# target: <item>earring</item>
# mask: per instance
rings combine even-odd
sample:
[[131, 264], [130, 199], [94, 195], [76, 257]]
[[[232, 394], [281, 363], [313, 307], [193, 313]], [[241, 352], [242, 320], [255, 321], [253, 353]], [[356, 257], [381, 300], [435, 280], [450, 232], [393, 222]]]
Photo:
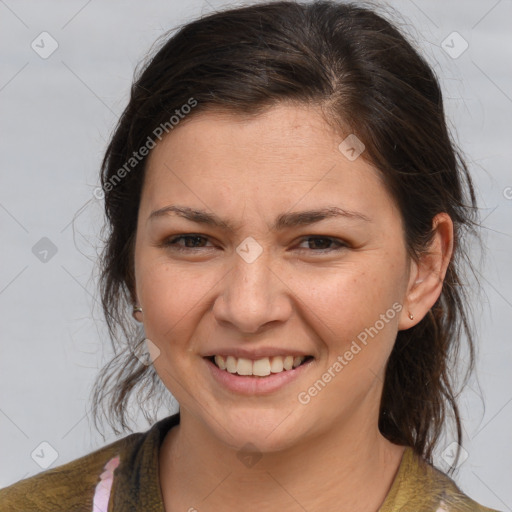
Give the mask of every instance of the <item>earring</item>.
[[409, 315], [408, 315], [411, 321], [412, 320], [414, 319], [414, 315], [410, 312], [409, 311]]
[[143, 313], [141, 312], [143, 312], [141, 307], [139, 306], [135, 306], [133, 307], [132, 316], [135, 317], [133, 318], [137, 320], [136, 316], [135, 316], [137, 312]]

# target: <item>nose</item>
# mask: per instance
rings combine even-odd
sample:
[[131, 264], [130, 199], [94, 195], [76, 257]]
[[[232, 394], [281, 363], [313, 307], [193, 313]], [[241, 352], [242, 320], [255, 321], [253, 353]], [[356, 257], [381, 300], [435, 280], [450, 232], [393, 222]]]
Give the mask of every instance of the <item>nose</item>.
[[289, 318], [292, 311], [292, 305], [290, 299], [290, 290], [286, 284], [286, 278], [270, 260], [263, 254], [254, 261], [248, 262], [238, 255], [234, 255], [235, 263], [222, 281], [222, 288], [213, 305], [213, 315], [219, 323], [232, 326], [240, 334], [256, 334], [264, 330], [272, 324], [283, 323]]

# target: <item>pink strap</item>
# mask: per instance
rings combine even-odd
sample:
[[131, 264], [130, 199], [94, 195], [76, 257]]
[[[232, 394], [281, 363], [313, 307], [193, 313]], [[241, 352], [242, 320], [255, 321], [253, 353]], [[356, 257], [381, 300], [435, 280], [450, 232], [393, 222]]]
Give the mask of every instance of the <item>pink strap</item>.
[[93, 507], [92, 512], [107, 512], [111, 489], [113, 483], [114, 473], [115, 469], [119, 466], [120, 459], [119, 455], [108, 461], [104, 467], [104, 471], [100, 476], [100, 482], [97, 484], [93, 500]]
[[437, 508], [436, 512], [447, 512], [448, 510], [446, 503], [442, 500], [441, 499], [438, 509]]

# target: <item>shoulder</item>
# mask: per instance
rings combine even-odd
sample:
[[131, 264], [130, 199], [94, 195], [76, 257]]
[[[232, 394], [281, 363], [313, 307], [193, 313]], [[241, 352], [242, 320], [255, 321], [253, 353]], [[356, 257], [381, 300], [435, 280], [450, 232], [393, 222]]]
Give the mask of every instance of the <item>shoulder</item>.
[[475, 501], [462, 491], [452, 479], [444, 473], [422, 459], [418, 458], [419, 473], [425, 480], [425, 484], [429, 490], [431, 495], [435, 500], [438, 507], [436, 512], [498, 512], [498, 511], [488, 508]]
[[415, 454], [412, 448], [407, 448], [404, 453], [403, 459], [392, 487], [383, 507], [380, 512], [396, 511], [405, 512], [416, 512], [420, 510], [427, 512], [497, 512], [476, 502], [463, 492], [450, 477]]
[[135, 433], [127, 436], [93, 452], [63, 465], [45, 471], [15, 483], [0, 490], [0, 510], [7, 512], [79, 512], [92, 510], [93, 498], [97, 486], [108, 462], [117, 456], [128, 457], [137, 445], [145, 435], [145, 433]]

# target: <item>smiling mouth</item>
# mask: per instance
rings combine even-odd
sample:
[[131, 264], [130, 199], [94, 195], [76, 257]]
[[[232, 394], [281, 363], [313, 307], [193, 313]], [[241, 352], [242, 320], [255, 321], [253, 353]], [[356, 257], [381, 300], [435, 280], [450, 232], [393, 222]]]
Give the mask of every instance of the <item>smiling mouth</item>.
[[232, 356], [226, 356], [217, 355], [206, 358], [221, 370], [241, 376], [265, 377], [272, 374], [276, 374], [292, 370], [300, 366], [313, 359], [313, 356], [280, 356], [266, 357], [256, 360], [252, 360], [244, 358], [236, 358]]

